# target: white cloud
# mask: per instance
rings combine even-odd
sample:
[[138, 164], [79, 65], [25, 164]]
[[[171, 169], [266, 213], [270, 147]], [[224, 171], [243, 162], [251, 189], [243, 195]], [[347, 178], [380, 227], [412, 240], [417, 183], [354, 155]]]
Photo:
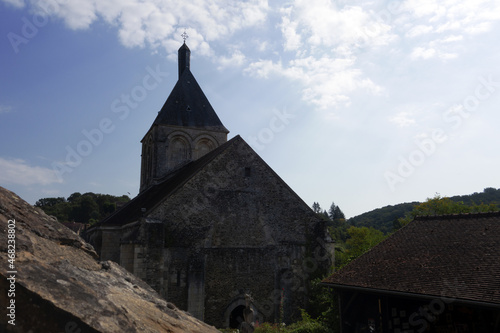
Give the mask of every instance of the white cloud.
[[245, 62], [246, 59], [244, 54], [239, 50], [235, 50], [229, 57], [219, 57], [218, 64], [218, 68], [219, 70], [224, 68], [231, 67], [235, 67], [242, 66]]
[[412, 59], [428, 59], [432, 58], [436, 56], [436, 50], [433, 48], [415, 47], [410, 55]]
[[210, 55], [209, 42], [221, 40], [244, 28], [257, 25], [265, 19], [269, 8], [266, 0], [251, 0], [243, 2], [227, 0], [198, 0], [181, 2], [173, 0], [165, 0], [161, 1], [153, 0], [127, 0], [123, 1], [113, 0], [102, 1], [92, 0], [76, 0], [72, 1], [54, 0], [32, 0], [32, 8], [40, 13], [52, 15], [61, 19], [72, 29], [83, 29], [87, 28], [100, 17], [109, 23], [117, 27], [120, 40], [127, 47], [143, 47], [148, 46], [154, 48], [163, 47], [170, 53], [175, 52], [178, 47], [180, 37], [178, 33], [186, 28], [190, 37], [190, 48], [196, 50], [200, 47], [203, 55]]
[[301, 36], [297, 32], [297, 22], [291, 22], [289, 17], [290, 13], [290, 10], [286, 10], [288, 15], [282, 17], [282, 21], [280, 25], [282, 34], [284, 38], [284, 47], [285, 51], [297, 50], [302, 44], [301, 40]]
[[348, 48], [351, 51], [363, 46], [377, 46], [386, 45], [394, 38], [389, 25], [378, 19], [372, 12], [365, 10], [360, 6], [345, 5], [341, 7], [330, 1], [316, 0], [296, 0], [291, 7], [284, 11], [283, 10], [282, 25], [288, 29], [282, 29], [286, 42], [286, 47], [291, 47], [296, 45], [299, 39], [306, 41], [309, 46], [313, 48], [318, 47], [332, 47], [342, 49]]
[[271, 60], [260, 60], [250, 64], [244, 71], [252, 76], [260, 78], [269, 78], [269, 76], [275, 74], [279, 74], [283, 72], [283, 68], [282, 67], [281, 62], [275, 63]]
[[[403, 54], [413, 60], [425, 60], [434, 59], [447, 60], [457, 58], [466, 47], [459, 47], [467, 35], [489, 31], [495, 21], [500, 20], [500, 3], [496, 0], [406, 0], [399, 2], [390, 1], [382, 3], [361, 0], [332, 2], [327, 0], [293, 0], [289, 2], [270, 2], [263, 0], [234, 1], [230, 0], [196, 0], [179, 2], [174, 0], [29, 0], [32, 8], [62, 19], [71, 29], [84, 29], [100, 19], [115, 27], [122, 44], [128, 47], [148, 47], [155, 51], [166, 50], [169, 58], [174, 58], [181, 40], [180, 35], [186, 30], [189, 36], [189, 47], [199, 55], [212, 58], [220, 70], [229, 66], [247, 66], [244, 72], [257, 77], [281, 76], [300, 83], [304, 100], [323, 109], [350, 104], [350, 94], [360, 89], [376, 95], [383, 89], [376, 82], [377, 65], [370, 63], [372, 54], [379, 57], [381, 53]], [[253, 29], [251, 37], [237, 44], [237, 49], [228, 51], [228, 39], [234, 45], [233, 37], [249, 37], [248, 29]], [[2, 0], [22, 6], [22, 0]]]
[[3, 0], [3, 2], [4, 2], [15, 7], [20, 8], [24, 7], [25, 5], [24, 0]]
[[28, 165], [26, 161], [19, 159], [6, 159], [0, 157], [0, 183], [6, 183], [23, 185], [27, 186], [32, 185], [47, 185], [55, 183], [61, 183], [61, 181], [54, 170], [42, 167]]
[[455, 43], [463, 40], [463, 35], [448, 35], [441, 39], [436, 39], [429, 42], [424, 46], [415, 47], [410, 55], [411, 59], [424, 59], [439, 58], [444, 60], [457, 58], [460, 55], [456, 52]]
[[11, 112], [12, 111], [12, 107], [10, 106], [4, 105], [0, 105], [0, 114], [7, 113]]
[[47, 196], [54, 197], [59, 196], [61, 192], [59, 190], [49, 189], [45, 189], [45, 188], [41, 190], [42, 193]]
[[401, 5], [400, 9], [402, 13], [395, 21], [395, 29], [407, 37], [412, 38], [425, 36], [426, 38], [421, 40], [419, 45], [415, 45], [410, 56], [414, 59], [428, 59], [432, 58], [451, 59], [459, 56], [458, 52], [449, 50], [453, 44], [458, 44], [464, 40], [463, 36], [489, 32], [493, 27], [493, 23], [500, 20], [500, 2], [495, 0], [406, 0]]
[[303, 58], [298, 58], [289, 62], [284, 67], [281, 62], [275, 63], [269, 60], [261, 60], [250, 64], [244, 72], [256, 77], [267, 78], [272, 75], [283, 76], [291, 80], [299, 81], [303, 87], [302, 92], [302, 98], [303, 100], [316, 106], [321, 109], [326, 109], [349, 105], [350, 101], [348, 94], [358, 89], [364, 89], [374, 94], [378, 94], [382, 89], [368, 78], [364, 77], [362, 71], [353, 67], [354, 63], [354, 58], [330, 58], [326, 56], [318, 59], [311, 56]]
[[389, 121], [395, 124], [400, 127], [407, 127], [416, 123], [415, 119], [413, 118], [411, 113], [409, 112], [401, 112], [396, 115], [390, 118], [389, 117]]
[[419, 36], [432, 32], [433, 28], [432, 26], [428, 25], [417, 25], [409, 30], [406, 34], [406, 36], [411, 38]]

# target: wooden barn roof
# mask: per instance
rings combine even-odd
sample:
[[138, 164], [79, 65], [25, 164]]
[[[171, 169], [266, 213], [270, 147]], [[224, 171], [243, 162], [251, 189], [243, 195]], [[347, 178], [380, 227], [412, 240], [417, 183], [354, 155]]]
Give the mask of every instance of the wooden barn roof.
[[500, 212], [488, 213], [419, 217], [333, 275], [322, 281], [327, 285], [336, 288], [354, 289], [387, 293], [396, 293], [413, 294], [414, 296], [443, 297], [470, 302], [479, 302], [500, 305]]

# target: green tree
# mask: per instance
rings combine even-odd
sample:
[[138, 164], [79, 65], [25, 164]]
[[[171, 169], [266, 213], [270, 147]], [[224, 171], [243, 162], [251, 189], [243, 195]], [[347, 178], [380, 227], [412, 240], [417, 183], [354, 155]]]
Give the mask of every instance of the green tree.
[[63, 221], [68, 220], [69, 208], [68, 203], [64, 197], [58, 197], [56, 198], [43, 198], [38, 200], [35, 204], [35, 206], [41, 208], [47, 215], [51, 216], [55, 216], [58, 220]]
[[78, 201], [76, 200], [79, 200], [82, 195], [80, 194], [82, 193], [76, 192], [72, 194], [67, 198], [67, 199], [68, 202], [73, 203]]
[[334, 213], [335, 219], [341, 219], [345, 220], [345, 216], [343, 212], [342, 211], [339, 206], [337, 206], [335, 207], [335, 211]]
[[82, 194], [78, 192], [75, 192], [66, 199], [61, 197], [57, 198], [43, 198], [38, 200], [35, 205], [43, 210], [49, 215], [55, 216], [61, 222], [73, 221], [83, 223], [94, 223], [101, 220], [115, 211], [118, 203], [121, 204], [131, 201], [129, 197], [125, 195], [118, 197], [106, 194], [97, 194], [90, 192]]
[[321, 213], [321, 208], [319, 203], [318, 202], [314, 202], [312, 206], [312, 210], [317, 214]]
[[328, 212], [329, 217], [332, 221], [335, 220], [336, 216], [336, 209], [337, 207], [333, 201]]
[[417, 216], [441, 215], [488, 212], [498, 211], [498, 207], [495, 203], [486, 204], [480, 203], [482, 204], [466, 204], [462, 201], [454, 201], [447, 197], [442, 197], [437, 193], [433, 198], [429, 198], [424, 202], [416, 205], [412, 211], [403, 217], [398, 219], [397, 223], [395, 223], [395, 227], [400, 227], [405, 225], [412, 221]]
[[70, 216], [70, 220], [77, 222], [87, 223], [91, 219], [99, 218], [99, 208], [93, 197], [89, 195], [82, 195], [76, 200], [72, 203], [72, 207]]
[[63, 197], [59, 197], [55, 198], [43, 198], [38, 200], [35, 204], [36, 207], [45, 208], [53, 207], [60, 203], [65, 203], [66, 201], [67, 200]]
[[346, 240], [346, 252], [351, 258], [351, 260], [359, 256], [373, 247], [379, 243], [387, 237], [380, 231], [371, 227], [362, 227], [360, 228], [352, 226], [347, 229], [347, 231], [350, 237]]

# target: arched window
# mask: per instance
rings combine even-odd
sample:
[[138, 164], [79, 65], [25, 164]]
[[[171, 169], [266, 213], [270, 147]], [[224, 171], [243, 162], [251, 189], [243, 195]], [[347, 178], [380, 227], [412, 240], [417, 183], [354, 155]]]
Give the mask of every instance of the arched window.
[[215, 148], [216, 146], [213, 141], [207, 138], [202, 138], [196, 142], [195, 149], [195, 159], [197, 159], [203, 156]]
[[189, 159], [189, 145], [187, 141], [183, 138], [179, 136], [172, 138], [169, 144], [167, 158], [167, 163], [169, 168], [172, 168], [182, 163], [183, 163]]

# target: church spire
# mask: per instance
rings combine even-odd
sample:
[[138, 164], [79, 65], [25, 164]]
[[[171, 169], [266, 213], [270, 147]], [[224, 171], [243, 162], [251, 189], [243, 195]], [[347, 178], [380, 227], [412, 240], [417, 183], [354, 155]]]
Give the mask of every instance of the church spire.
[[153, 123], [151, 127], [142, 140], [142, 158], [140, 191], [144, 190], [161, 179], [180, 166], [199, 158], [227, 141], [228, 131], [221, 122], [190, 70], [190, 51], [185, 42], [187, 35], [183, 33], [184, 42], [178, 51], [178, 58], [179, 78]]
[[186, 44], [185, 42], [188, 37], [187, 33], [185, 31], [181, 36], [183, 37], [184, 41], [183, 45], [179, 48], [178, 53], [178, 64], [179, 78], [180, 78], [185, 69], [190, 69], [190, 50]]

